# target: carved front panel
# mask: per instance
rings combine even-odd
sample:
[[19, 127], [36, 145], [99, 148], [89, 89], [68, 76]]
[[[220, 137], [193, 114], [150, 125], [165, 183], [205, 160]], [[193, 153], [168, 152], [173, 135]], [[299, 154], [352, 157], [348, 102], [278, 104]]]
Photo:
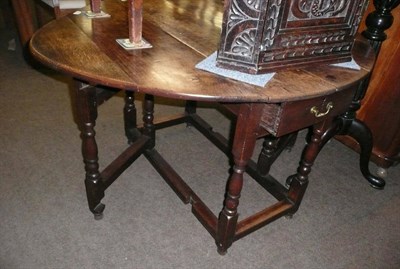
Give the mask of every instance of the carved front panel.
[[347, 11], [349, 7], [350, 0], [298, 0], [293, 2], [291, 6], [288, 21], [305, 20], [313, 19], [318, 18], [339, 18], [347, 16]]
[[218, 65], [252, 73], [262, 73], [281, 68], [294, 67], [310, 64], [320, 63], [337, 62], [349, 60], [350, 52], [354, 41], [354, 37], [360, 22], [367, 0], [226, 0], [220, 46], [218, 56]]

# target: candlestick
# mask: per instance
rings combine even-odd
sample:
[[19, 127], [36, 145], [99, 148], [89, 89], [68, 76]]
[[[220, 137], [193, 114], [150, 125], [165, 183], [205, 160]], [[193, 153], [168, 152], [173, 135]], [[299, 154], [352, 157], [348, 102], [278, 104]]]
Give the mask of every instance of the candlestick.
[[131, 43], [139, 44], [142, 40], [142, 18], [143, 0], [129, 0], [128, 14], [129, 22], [129, 39]]
[[91, 10], [93, 13], [100, 13], [101, 11], [101, 0], [90, 0], [90, 4]]
[[367, 29], [362, 33], [365, 37], [369, 39], [371, 44], [377, 53], [379, 52], [382, 41], [386, 40], [387, 36], [385, 32], [393, 23], [393, 16], [390, 12], [400, 4], [400, 0], [374, 0], [373, 3], [375, 7], [375, 11], [369, 14], [366, 20]]
[[123, 39], [117, 39], [116, 41], [124, 48], [128, 50], [143, 49], [152, 47], [153, 46], [142, 37], [143, 10], [143, 0], [128, 0], [128, 18], [129, 38]]

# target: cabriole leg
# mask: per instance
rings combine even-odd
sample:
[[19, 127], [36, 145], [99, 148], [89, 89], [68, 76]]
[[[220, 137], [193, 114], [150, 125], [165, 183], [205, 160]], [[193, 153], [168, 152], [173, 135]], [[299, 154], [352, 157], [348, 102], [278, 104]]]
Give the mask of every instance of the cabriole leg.
[[347, 134], [353, 138], [359, 143], [360, 147], [360, 169], [364, 177], [367, 179], [371, 186], [377, 189], [383, 189], [385, 185], [385, 181], [381, 178], [375, 176], [370, 172], [369, 167], [369, 162], [373, 146], [372, 141], [373, 141], [372, 134], [368, 127], [362, 122], [356, 119], [354, 119], [348, 127]]

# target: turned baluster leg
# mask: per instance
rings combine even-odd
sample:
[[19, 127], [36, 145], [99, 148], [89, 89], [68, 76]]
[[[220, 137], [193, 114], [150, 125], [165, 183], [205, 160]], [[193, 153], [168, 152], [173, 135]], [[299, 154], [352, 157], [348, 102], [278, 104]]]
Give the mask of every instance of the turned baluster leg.
[[104, 196], [104, 188], [99, 171], [98, 156], [98, 150], [95, 138], [95, 121], [97, 117], [96, 90], [94, 87], [78, 81], [75, 81], [76, 92], [77, 118], [81, 133], [82, 145], [82, 153], [84, 161], [86, 174], [85, 181], [86, 190], [89, 208], [94, 215], [96, 219], [101, 219], [105, 206], [101, 201]]
[[144, 100], [143, 106], [144, 110], [143, 117], [143, 135], [149, 136], [153, 142], [149, 143], [149, 148], [154, 148], [155, 144], [155, 127], [153, 122], [154, 118], [154, 97], [155, 96], [146, 94]]
[[221, 255], [225, 254], [227, 250], [233, 243], [238, 219], [238, 213], [237, 209], [239, 204], [239, 199], [243, 183], [243, 174], [245, 171], [246, 166], [252, 155], [255, 146], [257, 135], [256, 131], [262, 111], [262, 105], [258, 104], [253, 104], [251, 105], [241, 105], [237, 121], [232, 151], [234, 162], [233, 171], [228, 181], [226, 195], [224, 202], [224, 206], [219, 216], [217, 231], [216, 242], [218, 247], [218, 251]]
[[258, 172], [261, 176], [265, 176], [269, 174], [270, 169], [272, 165], [275, 161], [280, 155], [282, 151], [286, 149], [290, 151], [293, 147], [296, 141], [297, 136], [297, 132], [288, 134], [279, 138], [269, 135], [266, 137], [264, 139], [263, 147], [260, 153], [257, 163], [257, 168]]
[[322, 137], [327, 129], [326, 126], [327, 122], [326, 121], [314, 126], [313, 133], [308, 144], [306, 146], [303, 152], [299, 167], [296, 174], [291, 176], [287, 180], [287, 184], [290, 184], [288, 195], [288, 197], [294, 204], [293, 210], [290, 215], [294, 214], [298, 209], [302, 200], [308, 185], [308, 177], [311, 171], [311, 168], [319, 152], [323, 146]]
[[132, 144], [140, 135], [140, 133], [138, 129], [137, 128], [137, 120], [136, 122], [137, 113], [134, 101], [135, 100], [134, 96], [134, 92], [128, 91], [126, 91], [125, 94], [124, 118], [125, 133], [128, 140], [128, 144]]
[[267, 136], [264, 140], [262, 149], [257, 162], [257, 169], [259, 174], [263, 176], [268, 175], [271, 167], [276, 158], [275, 155], [276, 150], [278, 145], [279, 140], [280, 139], [272, 136]]

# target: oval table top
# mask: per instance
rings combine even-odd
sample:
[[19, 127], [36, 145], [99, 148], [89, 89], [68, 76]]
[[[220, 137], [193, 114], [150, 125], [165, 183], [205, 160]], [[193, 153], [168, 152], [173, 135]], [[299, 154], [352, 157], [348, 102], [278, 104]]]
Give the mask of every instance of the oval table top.
[[76, 78], [94, 85], [103, 85], [125, 90], [129, 90], [178, 99], [230, 102], [256, 102], [275, 103], [300, 100], [327, 95], [346, 88], [364, 78], [371, 70], [375, 56], [367, 41], [357, 37], [353, 50], [353, 58], [361, 67], [361, 71], [326, 65], [319, 65], [307, 68], [279, 71], [265, 87], [259, 87], [230, 79], [195, 68], [196, 64], [218, 49], [223, 9], [222, 1], [210, 0], [144, 0], [143, 36], [154, 48], [130, 51], [123, 49], [115, 40], [128, 37], [127, 2], [112, 0], [103, 0], [101, 9], [112, 16], [108, 18], [89, 19], [84, 15], [72, 15], [50, 22], [35, 33], [30, 42], [30, 48], [34, 57], [45, 65]]

